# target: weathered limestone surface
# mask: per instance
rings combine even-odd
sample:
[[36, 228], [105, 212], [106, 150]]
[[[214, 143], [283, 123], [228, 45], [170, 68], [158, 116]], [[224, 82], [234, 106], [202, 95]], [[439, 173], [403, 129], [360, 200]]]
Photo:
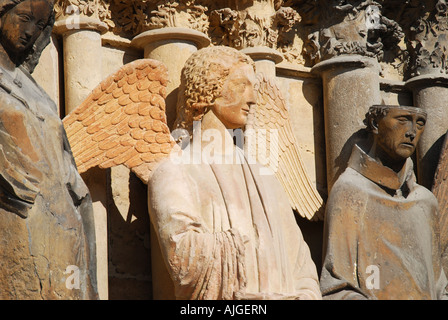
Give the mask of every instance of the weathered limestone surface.
[[0, 78], [0, 132], [0, 160], [1, 164], [0, 205], [0, 237], [2, 246], [0, 252], [0, 299], [94, 299], [98, 298], [96, 274], [95, 231], [92, 205], [89, 191], [77, 171], [66, 134], [55, 104], [29, 73], [33, 71], [42, 50], [48, 44], [52, 26], [53, 8], [50, 2], [38, 0], [27, 0], [11, 3], [1, 2]]
[[[84, 59], [79, 68], [87, 71], [89, 78], [74, 73], [73, 80], [88, 83], [85, 87], [92, 88], [123, 65], [144, 57], [154, 57], [169, 65], [167, 108], [168, 125], [171, 129], [176, 116], [175, 107], [183, 62], [199, 47], [187, 37], [167, 41], [166, 45], [156, 40], [150, 54], [131, 40], [147, 32], [163, 34], [171, 29], [187, 29], [209, 39], [212, 45], [223, 45], [249, 51], [259, 48], [269, 49], [281, 54], [284, 60], [274, 66], [272, 60], [258, 61], [260, 71], [263, 67], [274, 75], [285, 99], [291, 118], [291, 125], [310, 179], [324, 199], [332, 184], [327, 178], [340, 173], [351, 150], [348, 146], [342, 156], [338, 154], [351, 135], [362, 127], [361, 121], [370, 103], [379, 103], [418, 106], [428, 111], [428, 124], [423, 134], [415, 156], [417, 182], [429, 188], [433, 183], [433, 177], [442, 142], [445, 137], [447, 118], [443, 103], [445, 94], [446, 58], [447, 7], [445, 0], [402, 1], [398, 0], [376, 1], [345, 0], [341, 1], [306, 0], [294, 1], [229, 1], [225, 0], [163, 1], [99, 1], [57, 0], [55, 9], [57, 20], [75, 22], [87, 17], [108, 28], [96, 34], [95, 50], [86, 50], [86, 46], [73, 47], [73, 52]], [[54, 33], [52, 43], [44, 52], [35, 73], [36, 80], [60, 106], [60, 115], [66, 114], [64, 100], [71, 96], [70, 90], [83, 91], [74, 87], [65, 90], [63, 51], [67, 49], [61, 35]], [[113, 210], [121, 206], [123, 212], [112, 220], [118, 225], [122, 224], [127, 211], [131, 212], [132, 204], [117, 206], [118, 198], [110, 192], [112, 182], [129, 186], [126, 194], [145, 193], [147, 186], [138, 187], [128, 181], [137, 178], [131, 171], [131, 178], [125, 175], [111, 179], [109, 172], [104, 189], [95, 195], [109, 203], [94, 199], [97, 206], [96, 216], [111, 219]], [[338, 58], [349, 59], [356, 56], [376, 64], [374, 72], [369, 68], [349, 69], [345, 82], [333, 81], [331, 87], [339, 88], [348, 94], [338, 93], [329, 98], [329, 87], [322, 73], [310, 73], [313, 66]], [[104, 256], [114, 257], [114, 264], [120, 264], [120, 250], [131, 250], [124, 242], [139, 238], [137, 248], [145, 248], [144, 241], [147, 237], [136, 235], [134, 229], [121, 228], [117, 233], [102, 233], [103, 243], [116, 241], [112, 251], [103, 245], [101, 265], [105, 265]], [[319, 272], [320, 267], [322, 223], [298, 219]], [[118, 289], [109, 289], [112, 296], [148, 296], [145, 286], [149, 275], [137, 276], [132, 272], [119, 273], [122, 281], [129, 278], [128, 293]], [[355, 117], [338, 118], [331, 116], [325, 111], [336, 105]], [[337, 134], [328, 123], [334, 120], [346, 124]], [[118, 277], [113, 268], [105, 268], [100, 274], [111, 274], [115, 282]], [[136, 249], [135, 255], [150, 254], [147, 249]], [[162, 260], [153, 253], [153, 264]], [[136, 237], [122, 237], [128, 230]], [[345, 71], [333, 79], [342, 80]], [[95, 175], [90, 169], [84, 176]], [[59, 66], [53, 57], [59, 55]], [[87, 89], [79, 97], [89, 95]], [[129, 213], [134, 217], [146, 214]], [[439, 181], [445, 174], [438, 172]], [[107, 285], [103, 285], [103, 292], [107, 290]], [[356, 77], [349, 76], [358, 73]]]

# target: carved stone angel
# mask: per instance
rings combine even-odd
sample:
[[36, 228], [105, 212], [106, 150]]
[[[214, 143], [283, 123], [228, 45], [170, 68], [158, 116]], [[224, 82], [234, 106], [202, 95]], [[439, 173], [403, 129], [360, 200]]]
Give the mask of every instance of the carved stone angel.
[[[28, 71], [34, 67], [42, 49], [48, 44], [53, 22], [53, 4], [46, 0], [0, 0], [0, 243], [0, 299], [97, 299], [96, 276], [95, 238], [92, 206], [88, 190], [77, 171], [62, 122], [58, 115], [56, 105], [33, 79]], [[76, 277], [74, 284], [70, 281], [69, 276]]]
[[[150, 216], [158, 237], [165, 263], [174, 284], [176, 298], [185, 299], [321, 299], [316, 269], [291, 209], [295, 208], [300, 214], [309, 219], [317, 218], [321, 212], [322, 200], [307, 178], [292, 134], [286, 109], [278, 88], [264, 78], [256, 79], [253, 61], [247, 56], [234, 49], [226, 47], [209, 47], [194, 53], [185, 64], [182, 75], [175, 128], [171, 136], [166, 123], [164, 104], [167, 70], [161, 62], [145, 59], [131, 62], [103, 82], [84, 103], [64, 120], [80, 172], [96, 165], [105, 168], [121, 164], [128, 167], [147, 184]], [[268, 138], [266, 153], [272, 148], [279, 151], [261, 165], [239, 146], [239, 129], [246, 127], [246, 131], [269, 127], [274, 134]], [[258, 135], [245, 133], [248, 139]]]

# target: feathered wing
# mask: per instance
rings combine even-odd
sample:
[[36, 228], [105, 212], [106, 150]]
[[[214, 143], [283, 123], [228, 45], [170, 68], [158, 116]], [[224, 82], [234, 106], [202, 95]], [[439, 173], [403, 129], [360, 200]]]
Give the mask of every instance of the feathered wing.
[[[277, 178], [283, 186], [289, 198], [292, 208], [296, 211], [303, 217], [309, 220], [323, 220], [323, 200], [316, 188], [311, 181], [304, 165], [289, 119], [288, 113], [285, 102], [279, 89], [273, 80], [268, 78], [262, 74], [258, 74], [257, 103], [257, 107], [251, 109], [246, 127], [245, 135], [254, 142], [255, 147], [249, 147], [246, 151], [251, 157], [256, 159], [261, 163], [271, 168], [275, 173]], [[266, 144], [262, 143], [266, 140]]]
[[151, 172], [159, 161], [168, 156], [176, 146], [166, 122], [165, 106], [166, 88], [168, 77], [166, 66], [159, 61], [150, 59], [140, 59], [125, 65], [98, 85], [81, 105], [64, 118], [63, 122], [79, 172], [84, 172], [93, 167], [108, 168], [122, 164], [134, 172], [146, 184]]
[[432, 191], [438, 200], [439, 208], [440, 239], [442, 250], [448, 250], [448, 134], [447, 132], [445, 139], [442, 149], [433, 184]]

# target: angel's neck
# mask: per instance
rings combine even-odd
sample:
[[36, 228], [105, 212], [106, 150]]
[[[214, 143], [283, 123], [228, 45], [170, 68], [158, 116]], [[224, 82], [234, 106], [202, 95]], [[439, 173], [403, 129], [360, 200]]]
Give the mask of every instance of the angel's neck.
[[227, 129], [223, 123], [218, 119], [212, 111], [209, 111], [203, 116], [201, 124], [201, 145], [202, 149], [207, 151], [208, 153], [218, 155], [225, 155], [234, 154], [234, 149], [235, 147], [233, 137], [232, 130]]

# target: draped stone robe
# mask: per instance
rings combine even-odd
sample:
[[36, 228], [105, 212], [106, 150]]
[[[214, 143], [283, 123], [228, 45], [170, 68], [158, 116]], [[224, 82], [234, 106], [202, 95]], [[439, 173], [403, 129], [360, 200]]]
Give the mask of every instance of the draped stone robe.
[[408, 158], [403, 168], [398, 174], [374, 160], [355, 145], [347, 168], [334, 185], [328, 198], [324, 230], [324, 260], [322, 273], [320, 279], [321, 288], [324, 299], [446, 299], [447, 279], [441, 264], [437, 211], [437, 201], [430, 191], [416, 183], [412, 160]]
[[97, 298], [96, 277], [95, 239], [92, 204], [88, 190], [77, 171], [56, 105], [24, 69], [16, 68], [15, 73], [0, 68], [0, 299], [86, 299]]
[[177, 164], [168, 159], [161, 163], [154, 173], [148, 185], [150, 217], [155, 228], [166, 264], [174, 284], [176, 299], [221, 299], [250, 298], [250, 294], [257, 294], [258, 298], [317, 299], [321, 298], [315, 264], [311, 259], [309, 249], [297, 224], [285, 193], [274, 175], [260, 175], [260, 165], [250, 164], [241, 156], [241, 164], [211, 164], [204, 162], [197, 164]]

